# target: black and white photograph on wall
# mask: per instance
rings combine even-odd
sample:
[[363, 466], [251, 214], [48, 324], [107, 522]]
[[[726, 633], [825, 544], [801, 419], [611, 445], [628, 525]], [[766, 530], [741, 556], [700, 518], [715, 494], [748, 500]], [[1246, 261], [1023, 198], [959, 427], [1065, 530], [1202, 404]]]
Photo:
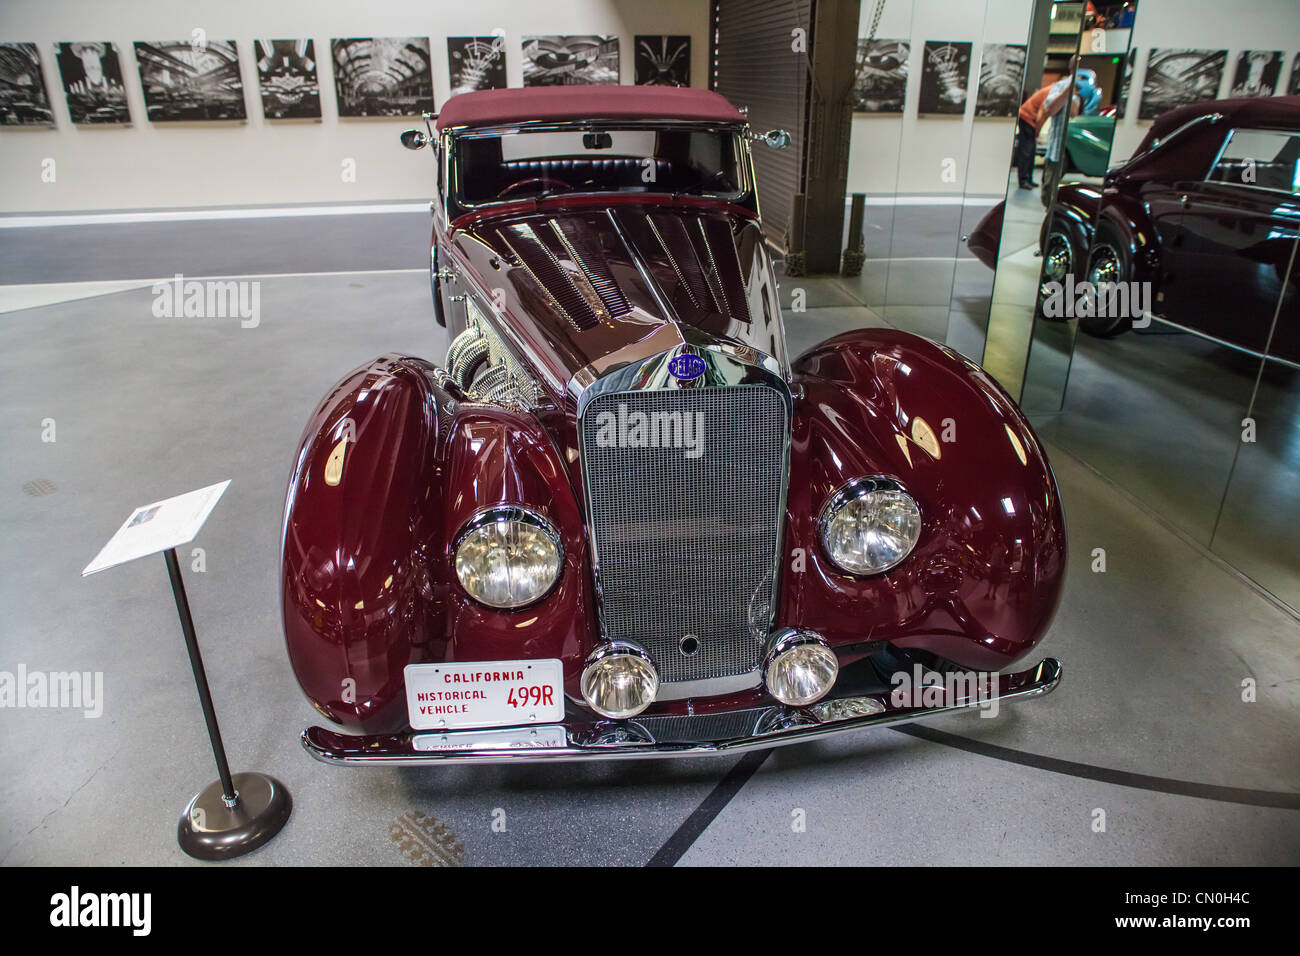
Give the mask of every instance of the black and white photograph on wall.
[[235, 41], [209, 41], [200, 44], [189, 41], [136, 41], [134, 45], [148, 117], [151, 122], [232, 120], [246, 120], [246, 113], [237, 47]]
[[690, 35], [636, 35], [634, 39], [635, 84], [640, 85], [656, 85], [686, 87], [690, 86]]
[[321, 118], [321, 112], [317, 66], [313, 39], [270, 40], [261, 39], [254, 42], [264, 117], [269, 119], [300, 118]]
[[1021, 44], [988, 43], [983, 46], [978, 82], [975, 115], [982, 117], [1016, 117], [1019, 108], [1021, 90], [1025, 68], [1026, 46]]
[[1117, 98], [1115, 102], [1115, 116], [1119, 119], [1124, 118], [1127, 103], [1131, 86], [1131, 82], [1137, 54], [1136, 48], [1130, 48], [1126, 56], [1122, 78]]
[[111, 42], [104, 41], [61, 42], [55, 45], [57, 63], [71, 120], [75, 124], [128, 124], [130, 120], [118, 53]]
[[482, 90], [507, 88], [504, 36], [479, 36], [475, 37], [448, 37], [447, 42], [451, 95]]
[[619, 42], [616, 36], [586, 35], [527, 36], [523, 41], [523, 86], [575, 85], [582, 84], [617, 84], [619, 80]]
[[911, 45], [906, 40], [859, 37], [854, 88], [854, 113], [903, 113]]
[[964, 114], [967, 99], [972, 42], [925, 41], [924, 48], [918, 114]]
[[0, 43], [0, 123], [11, 126], [48, 126], [55, 124], [41, 69], [38, 50], [34, 43], [19, 42], [15, 43]]
[[358, 38], [332, 39], [331, 46], [339, 117], [419, 117], [423, 111], [434, 109], [429, 39], [424, 37]]
[[1179, 106], [1217, 98], [1226, 64], [1227, 50], [1158, 49], [1152, 48], [1148, 59], [1138, 116], [1142, 120], [1151, 119]]
[[1267, 51], [1251, 50], [1241, 52], [1238, 57], [1232, 82], [1228, 96], [1233, 98], [1248, 97], [1269, 97], [1277, 94], [1284, 54], [1280, 51]]

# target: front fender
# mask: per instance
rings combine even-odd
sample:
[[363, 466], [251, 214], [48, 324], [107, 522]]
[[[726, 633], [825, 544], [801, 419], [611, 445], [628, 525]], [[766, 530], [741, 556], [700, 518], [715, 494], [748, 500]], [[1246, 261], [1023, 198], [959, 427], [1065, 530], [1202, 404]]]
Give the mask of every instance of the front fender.
[[[337, 723], [375, 733], [400, 731], [407, 727], [403, 669], [413, 663], [560, 658], [564, 664], [567, 690], [576, 697], [579, 673], [596, 631], [582, 519], [559, 454], [536, 419], [524, 412], [473, 403], [435, 367], [420, 359], [386, 355], [350, 374], [332, 390], [310, 419], [297, 455], [286, 498], [281, 554], [282, 611], [288, 652], [299, 684], [319, 712]], [[454, 547], [463, 524], [484, 509], [499, 504], [523, 505], [545, 516], [561, 534], [565, 560], [559, 582], [540, 603], [515, 611], [494, 610], [474, 603], [454, 578]]]
[[387, 354], [346, 376], [317, 407], [304, 431], [288, 486], [281, 543], [281, 600], [286, 642], [293, 667], [302, 689], [322, 714], [348, 726], [393, 726], [404, 719], [402, 668], [421, 655], [421, 647], [438, 637], [441, 598], [428, 571], [429, 550], [441, 540], [440, 510], [421, 507], [438, 486], [438, 435], [454, 396], [438, 383], [434, 367], [419, 359]]
[[[883, 641], [929, 651], [965, 667], [997, 670], [1025, 655], [1043, 636], [1059, 603], [1066, 565], [1065, 527], [1060, 498], [1042, 446], [1014, 402], [985, 372], [948, 349], [906, 332], [874, 329], [846, 333], [811, 349], [794, 363], [795, 381], [803, 393], [796, 405], [792, 450], [786, 564], [781, 597], [781, 621], [821, 632], [833, 645]], [[922, 533], [913, 554], [891, 572], [856, 579], [838, 570], [824, 554], [817, 528], [822, 508], [833, 493], [854, 478], [873, 475], [893, 476], [909, 489], [922, 511]]]

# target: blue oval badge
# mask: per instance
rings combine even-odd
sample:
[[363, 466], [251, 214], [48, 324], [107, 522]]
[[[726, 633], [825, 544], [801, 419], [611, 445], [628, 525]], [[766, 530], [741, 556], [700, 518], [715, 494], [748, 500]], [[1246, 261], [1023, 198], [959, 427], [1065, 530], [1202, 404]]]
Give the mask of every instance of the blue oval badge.
[[676, 355], [668, 364], [668, 369], [671, 375], [681, 381], [690, 381], [698, 378], [704, 374], [707, 368], [705, 360], [698, 355], [687, 353]]

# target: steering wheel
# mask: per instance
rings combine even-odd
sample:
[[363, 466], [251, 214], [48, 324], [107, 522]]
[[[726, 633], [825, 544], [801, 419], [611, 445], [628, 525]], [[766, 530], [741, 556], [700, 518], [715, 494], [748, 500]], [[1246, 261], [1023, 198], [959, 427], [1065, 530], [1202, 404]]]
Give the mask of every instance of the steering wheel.
[[567, 191], [572, 191], [573, 187], [566, 182], [555, 178], [543, 176], [520, 179], [500, 190], [497, 195], [499, 199], [504, 197], [518, 189], [534, 184], [540, 184], [561, 187]]

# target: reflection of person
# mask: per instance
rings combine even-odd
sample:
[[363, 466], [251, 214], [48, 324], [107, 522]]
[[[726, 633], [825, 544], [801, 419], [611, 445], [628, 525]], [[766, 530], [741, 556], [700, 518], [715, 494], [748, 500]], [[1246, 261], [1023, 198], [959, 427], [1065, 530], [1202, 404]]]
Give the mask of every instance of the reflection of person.
[[[1036, 186], [1032, 179], [1033, 165], [1037, 138], [1045, 122], [1056, 115], [1064, 105], [1064, 92], [1069, 89], [1070, 73], [1061, 79], [1043, 87], [1029, 97], [1020, 107], [1017, 124], [1018, 135], [1016, 157], [1019, 187], [1026, 189]], [[1071, 61], [1072, 68], [1077, 59]]]
[[1087, 116], [1094, 116], [1100, 113], [1102, 98], [1102, 90], [1098, 83], [1097, 75], [1093, 70], [1084, 68], [1077, 71], [1075, 86], [1075, 92], [1080, 101], [1080, 114]]
[[1037, 137], [1045, 118], [1043, 111], [1043, 104], [1052, 88], [1049, 84], [1031, 95], [1020, 107], [1017, 123], [1016, 162], [1019, 188], [1026, 189], [1033, 188], [1039, 184], [1033, 182], [1033, 167]]
[[[1043, 171], [1041, 199], [1045, 208], [1050, 205], [1054, 188], [1061, 175], [1064, 139], [1069, 115], [1078, 115], [1082, 106], [1079, 97], [1072, 92], [1080, 58], [1076, 55], [1071, 58], [1067, 73], [1049, 87], [1041, 109], [1045, 118], [1051, 119]], [[1069, 112], [1065, 109], [1069, 104]]]

